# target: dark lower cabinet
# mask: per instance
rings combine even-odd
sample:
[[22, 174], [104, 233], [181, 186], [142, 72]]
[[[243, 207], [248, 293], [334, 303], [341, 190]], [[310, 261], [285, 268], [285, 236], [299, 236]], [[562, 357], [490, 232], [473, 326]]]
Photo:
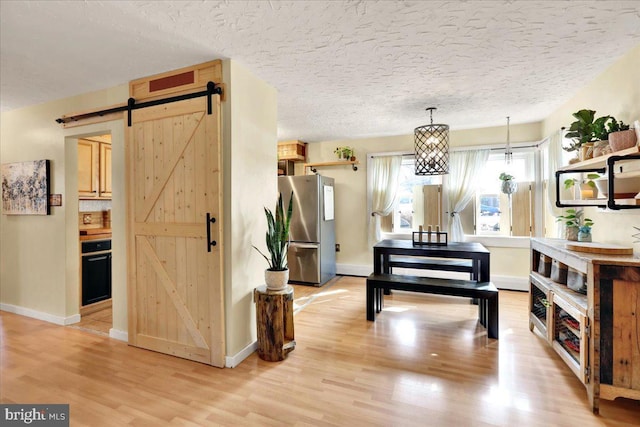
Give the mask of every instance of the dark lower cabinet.
[[112, 274], [111, 276], [112, 261], [112, 256], [110, 252], [108, 253], [82, 255], [82, 305], [84, 306], [111, 298]]

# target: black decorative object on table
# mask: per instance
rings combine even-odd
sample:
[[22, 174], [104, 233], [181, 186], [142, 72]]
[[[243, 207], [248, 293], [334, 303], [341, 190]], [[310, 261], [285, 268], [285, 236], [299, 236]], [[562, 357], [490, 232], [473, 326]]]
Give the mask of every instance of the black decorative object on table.
[[448, 233], [446, 232], [434, 231], [436, 232], [428, 231], [419, 231], [417, 232], [412, 232], [412, 241], [414, 245], [423, 245], [442, 246], [446, 246], [448, 243]]

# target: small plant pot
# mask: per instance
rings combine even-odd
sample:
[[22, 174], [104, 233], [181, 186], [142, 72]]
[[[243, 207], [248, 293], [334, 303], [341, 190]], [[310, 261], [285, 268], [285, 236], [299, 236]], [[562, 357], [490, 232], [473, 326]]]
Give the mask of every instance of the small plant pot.
[[637, 139], [635, 131], [632, 129], [627, 130], [615, 132], [609, 134], [609, 143], [613, 152], [630, 148], [636, 145]]
[[265, 284], [269, 290], [283, 290], [287, 286], [289, 275], [289, 270], [278, 271], [265, 270]]
[[577, 241], [582, 242], [592, 242], [592, 236], [591, 232], [584, 232], [580, 231], [578, 232]]
[[592, 143], [584, 143], [580, 148], [580, 157], [581, 161], [587, 160], [593, 158], [593, 152], [594, 144]]
[[578, 235], [579, 231], [578, 227], [566, 227], [565, 232], [565, 236], [566, 240], [573, 241], [577, 241], [578, 239]]
[[501, 189], [502, 193], [507, 194], [511, 194], [517, 191], [517, 182], [516, 182], [512, 180], [505, 180], [502, 182]]
[[591, 186], [587, 183], [582, 183], [584, 184], [580, 184], [580, 199], [585, 200], [594, 199], [598, 197], [598, 188], [594, 185], [593, 187]]
[[598, 141], [594, 143], [593, 156], [595, 157], [593, 158], [598, 157], [603, 155], [610, 154], [612, 151], [611, 147], [608, 140], [604, 140], [602, 141]]

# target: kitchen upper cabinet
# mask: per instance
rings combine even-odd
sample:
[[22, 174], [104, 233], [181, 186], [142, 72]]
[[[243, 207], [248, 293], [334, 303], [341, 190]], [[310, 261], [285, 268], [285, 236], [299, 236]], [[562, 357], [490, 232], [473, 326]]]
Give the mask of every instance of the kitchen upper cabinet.
[[111, 136], [108, 135], [89, 139], [78, 139], [78, 195], [80, 199], [111, 199], [112, 195], [111, 152], [111, 144], [105, 140]]
[[99, 143], [82, 139], [78, 139], [78, 190], [80, 198], [93, 198], [98, 197], [99, 160]]
[[112, 198], [112, 174], [111, 169], [112, 165], [111, 154], [112, 153], [111, 144], [104, 143], [100, 143], [100, 154], [99, 183], [99, 193], [100, 197], [105, 197]]

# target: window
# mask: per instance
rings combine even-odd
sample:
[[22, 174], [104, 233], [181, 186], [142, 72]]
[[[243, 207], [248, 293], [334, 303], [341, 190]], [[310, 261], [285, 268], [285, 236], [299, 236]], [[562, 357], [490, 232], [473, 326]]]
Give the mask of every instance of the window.
[[[474, 198], [461, 213], [462, 226], [465, 234], [493, 236], [529, 236], [534, 234], [534, 228], [535, 172], [535, 148], [515, 150], [511, 165], [505, 165], [504, 152], [498, 151], [490, 156], [478, 180], [481, 184]], [[447, 215], [446, 208], [442, 206], [446, 185], [441, 176], [415, 176], [414, 171], [414, 157], [406, 156], [403, 160], [400, 173], [398, 190], [394, 204], [393, 214], [383, 218], [381, 222], [382, 231], [405, 234], [418, 230], [420, 224], [424, 227], [440, 225], [444, 230], [448, 225], [448, 220], [441, 215]], [[501, 192], [502, 181], [498, 178], [502, 171], [513, 175], [518, 183], [518, 190], [510, 198]]]
[[424, 224], [424, 217], [425, 203], [423, 186], [430, 185], [441, 184], [441, 176], [415, 176], [414, 157], [403, 158], [399, 180], [399, 186], [394, 208], [393, 221], [393, 231], [397, 233], [403, 232], [408, 233], [413, 230], [417, 230], [419, 226]]
[[[491, 154], [482, 173], [478, 178], [480, 185], [476, 194], [473, 213], [475, 228], [475, 234], [481, 235], [529, 236], [533, 230], [533, 214], [532, 210], [535, 175], [534, 170], [534, 151], [514, 153], [510, 166], [505, 164], [503, 153]], [[513, 176], [518, 184], [518, 190], [509, 197], [501, 191], [502, 182], [499, 178], [501, 171]], [[474, 234], [471, 230], [464, 229], [466, 234]]]

